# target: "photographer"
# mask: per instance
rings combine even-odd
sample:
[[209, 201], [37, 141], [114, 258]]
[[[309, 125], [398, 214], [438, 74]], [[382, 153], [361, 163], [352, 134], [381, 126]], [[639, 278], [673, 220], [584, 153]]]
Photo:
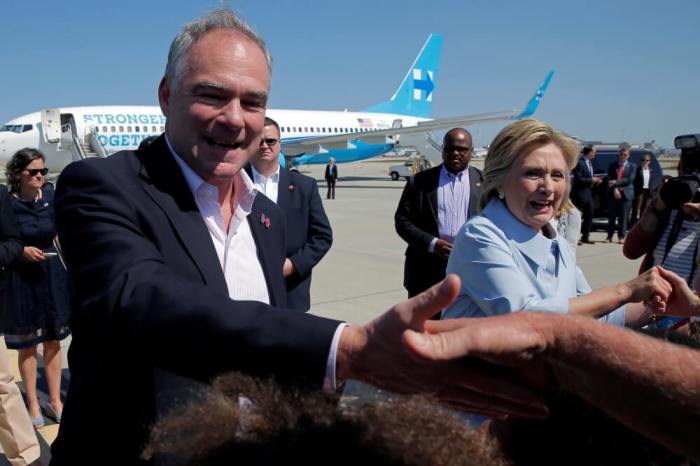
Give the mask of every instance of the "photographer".
[[[675, 137], [675, 147], [681, 149], [681, 157], [678, 170], [679, 176], [671, 179], [661, 187], [659, 193], [650, 203], [640, 219], [632, 228], [624, 241], [623, 254], [630, 259], [636, 259], [646, 254], [640, 269], [640, 273], [654, 266], [660, 265], [682, 277], [687, 283], [691, 283], [697, 271], [696, 257], [700, 238], [700, 196], [698, 189], [700, 182], [700, 134]], [[687, 323], [687, 319], [676, 317], [666, 317], [658, 320], [657, 325], [662, 328], [676, 328]]]

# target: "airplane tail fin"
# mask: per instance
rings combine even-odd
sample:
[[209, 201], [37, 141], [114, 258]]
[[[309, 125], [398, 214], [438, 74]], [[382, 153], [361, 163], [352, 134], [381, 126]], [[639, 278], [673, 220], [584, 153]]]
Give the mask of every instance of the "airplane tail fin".
[[521, 119], [529, 117], [533, 115], [537, 109], [544, 94], [547, 89], [550, 82], [555, 71], [549, 71], [544, 81], [530, 100], [523, 111], [512, 119]]
[[365, 112], [400, 114], [429, 118], [432, 113], [432, 99], [437, 79], [443, 37], [438, 34], [431, 34], [428, 38], [406, 75], [401, 84], [390, 100], [370, 107], [364, 110]]

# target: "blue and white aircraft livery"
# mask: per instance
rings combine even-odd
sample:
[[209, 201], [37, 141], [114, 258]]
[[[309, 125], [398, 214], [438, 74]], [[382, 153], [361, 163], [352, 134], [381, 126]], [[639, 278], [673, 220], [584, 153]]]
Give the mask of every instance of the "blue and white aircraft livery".
[[[267, 109], [267, 115], [277, 121], [281, 128], [282, 152], [287, 159], [293, 158], [295, 164], [325, 164], [331, 156], [339, 163], [362, 160], [386, 153], [398, 146], [401, 135], [405, 146], [407, 137], [424, 138], [432, 130], [528, 117], [534, 113], [553, 75], [550, 70], [544, 82], [522, 111], [511, 110], [459, 116], [437, 119], [431, 119], [433, 97], [436, 87], [442, 42], [441, 35], [432, 34], [428, 38], [394, 95], [387, 101], [358, 112], [341, 111], [289, 110]], [[166, 118], [157, 106], [86, 106], [42, 110], [15, 118], [0, 127], [0, 163], [4, 164], [18, 150], [25, 147], [35, 147], [45, 154], [47, 167], [52, 171], [59, 171], [71, 161], [88, 156], [106, 156], [121, 150], [137, 148], [142, 139], [164, 133]]]

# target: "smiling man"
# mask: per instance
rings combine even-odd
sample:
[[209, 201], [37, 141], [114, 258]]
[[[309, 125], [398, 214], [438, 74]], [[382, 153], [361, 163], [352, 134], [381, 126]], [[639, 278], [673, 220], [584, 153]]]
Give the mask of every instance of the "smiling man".
[[454, 239], [459, 229], [475, 211], [481, 191], [482, 174], [478, 169], [469, 166], [473, 149], [471, 134], [463, 128], [454, 128], [446, 133], [443, 140], [442, 164], [431, 169], [421, 172], [410, 178], [405, 187], [395, 214], [395, 227], [397, 232], [408, 244], [405, 255], [404, 284], [409, 297], [419, 294], [444, 278], [448, 259]]
[[96, 462], [102, 465], [150, 464], [140, 458], [151, 424], [177, 400], [187, 401], [181, 389], [209, 380], [223, 372], [235, 370], [334, 391], [339, 383], [351, 377], [402, 392], [429, 392], [449, 399], [451, 403], [477, 412], [543, 415], [542, 399], [533, 391], [516, 383], [507, 371], [496, 373], [478, 360], [419, 364], [401, 340], [407, 328], [423, 332], [426, 319], [446, 306], [456, 294], [459, 283], [454, 279], [410, 301], [402, 302], [363, 327], [284, 309], [275, 300], [282, 283], [285, 219], [274, 203], [256, 192], [242, 168], [260, 147], [270, 80], [270, 61], [263, 41], [231, 11], [223, 8], [185, 25], [171, 45], [166, 72], [159, 86], [159, 101], [167, 120], [165, 134], [142, 151], [124, 151], [104, 159], [87, 159], [67, 166], [57, 183], [56, 206], [57, 227], [71, 281], [73, 339], [69, 353], [71, 380], [58, 437], [52, 447], [52, 466]]

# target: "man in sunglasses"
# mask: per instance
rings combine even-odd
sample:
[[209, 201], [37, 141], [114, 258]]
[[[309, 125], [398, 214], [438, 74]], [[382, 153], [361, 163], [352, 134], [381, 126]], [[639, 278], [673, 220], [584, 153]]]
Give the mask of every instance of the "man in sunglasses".
[[310, 307], [310, 289], [312, 268], [316, 266], [331, 247], [332, 241], [332, 230], [320, 197], [316, 180], [300, 173], [281, 167], [279, 159], [281, 149], [279, 124], [266, 116], [260, 148], [251, 158], [251, 164], [246, 169], [253, 179], [255, 188], [277, 204], [286, 216], [286, 257], [283, 270], [287, 293], [287, 308], [308, 311]]
[[482, 174], [478, 169], [469, 166], [473, 148], [471, 133], [462, 128], [454, 128], [447, 132], [443, 139], [442, 164], [411, 177], [405, 187], [395, 214], [395, 227], [397, 232], [408, 244], [405, 255], [404, 284], [409, 297], [417, 295], [444, 278], [448, 259], [454, 239], [459, 229], [476, 210], [481, 191]]

